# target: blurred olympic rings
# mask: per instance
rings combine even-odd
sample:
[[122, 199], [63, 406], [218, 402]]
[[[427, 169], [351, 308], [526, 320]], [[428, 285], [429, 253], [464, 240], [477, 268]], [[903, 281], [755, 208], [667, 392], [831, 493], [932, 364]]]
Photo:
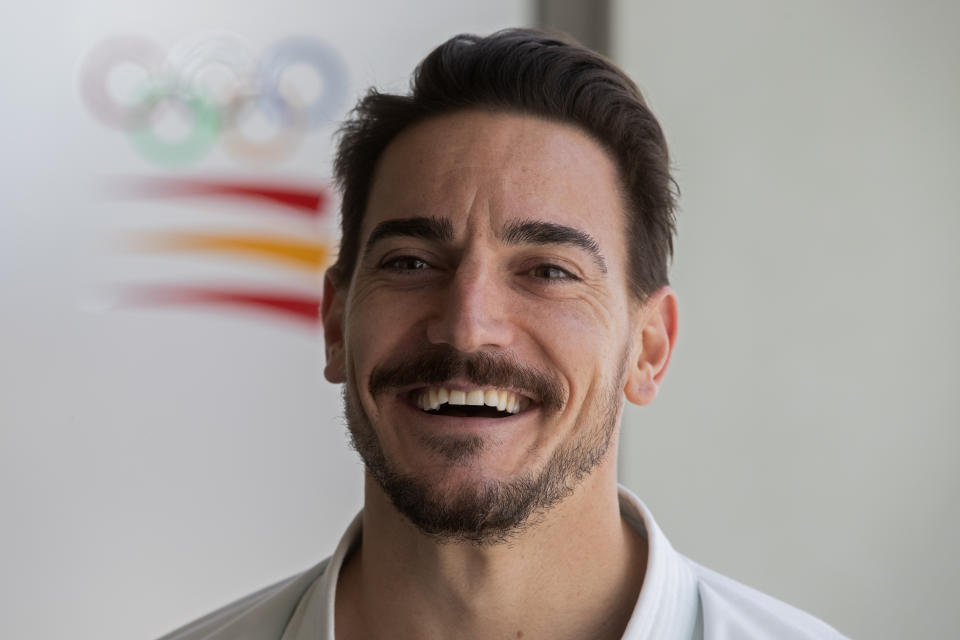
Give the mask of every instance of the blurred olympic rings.
[[[276, 161], [291, 154], [310, 128], [329, 124], [335, 120], [348, 91], [347, 71], [338, 53], [324, 43], [311, 37], [289, 37], [268, 48], [258, 59], [246, 41], [232, 34], [210, 34], [176, 43], [166, 54], [159, 45], [141, 37], [117, 37], [102, 41], [84, 58], [79, 71], [79, 93], [88, 110], [103, 124], [127, 132], [136, 150], [155, 163], [171, 166], [183, 166], [201, 159], [220, 138], [226, 151], [239, 159], [260, 163]], [[306, 103], [285, 73], [298, 64], [309, 68], [316, 76], [320, 88], [313, 100]], [[157, 133], [156, 123], [173, 108], [191, 124], [187, 133], [171, 140]], [[135, 69], [136, 89], [128, 88], [122, 100], [111, 87], [112, 75], [124, 66]], [[251, 136], [242, 123], [258, 115], [273, 128], [270, 136]]]

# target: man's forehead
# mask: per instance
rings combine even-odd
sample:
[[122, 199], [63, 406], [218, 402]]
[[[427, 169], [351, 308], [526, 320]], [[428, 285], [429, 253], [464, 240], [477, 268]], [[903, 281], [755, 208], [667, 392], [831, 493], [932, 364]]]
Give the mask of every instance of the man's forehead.
[[505, 166], [527, 152], [550, 159], [553, 164], [577, 164], [583, 160], [583, 146], [592, 146], [603, 156], [605, 150], [584, 130], [576, 125], [525, 113], [476, 109], [469, 109], [427, 118], [401, 131], [386, 150], [421, 152], [425, 149], [450, 157], [455, 157], [466, 150], [473, 159], [492, 159]]
[[384, 219], [419, 217], [447, 218], [458, 228], [466, 218], [479, 214], [490, 222], [490, 231], [497, 232], [513, 219], [548, 220], [587, 231], [598, 225], [611, 226], [611, 213], [622, 220], [623, 210], [616, 167], [605, 150], [577, 127], [526, 115], [472, 111], [431, 118], [404, 131], [386, 148], [377, 165], [363, 226], [365, 236]]

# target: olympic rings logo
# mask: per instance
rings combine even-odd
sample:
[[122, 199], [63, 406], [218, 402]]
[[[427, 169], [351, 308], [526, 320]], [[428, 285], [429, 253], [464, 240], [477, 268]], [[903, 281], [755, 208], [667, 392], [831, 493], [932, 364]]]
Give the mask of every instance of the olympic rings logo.
[[[219, 140], [229, 154], [241, 160], [264, 164], [283, 159], [294, 151], [309, 129], [334, 123], [349, 90], [346, 69], [338, 53], [321, 41], [308, 37], [290, 37], [272, 45], [257, 59], [245, 41], [237, 36], [217, 35], [177, 44], [166, 54], [155, 42], [139, 37], [119, 37], [106, 40], [93, 48], [82, 62], [79, 75], [79, 91], [84, 104], [101, 123], [128, 133], [134, 147], [150, 161], [167, 166], [185, 166], [202, 159]], [[285, 75], [297, 66], [305, 66], [316, 75], [320, 88], [313, 100], [306, 101]], [[139, 71], [140, 83], [121, 100], [111, 86], [111, 76], [124, 65]], [[177, 111], [189, 130], [172, 139], [157, 132], [157, 123], [172, 110]], [[270, 136], [253, 136], [243, 125], [255, 115], [270, 124]]]

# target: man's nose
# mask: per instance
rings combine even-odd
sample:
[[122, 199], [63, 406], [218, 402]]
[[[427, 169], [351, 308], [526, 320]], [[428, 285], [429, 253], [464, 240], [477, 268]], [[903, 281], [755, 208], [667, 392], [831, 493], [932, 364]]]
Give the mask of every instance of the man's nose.
[[436, 309], [427, 326], [427, 338], [433, 344], [447, 344], [462, 352], [472, 352], [487, 349], [498, 349], [506, 347], [512, 340], [513, 332], [507, 300], [507, 283], [490, 269], [489, 265], [473, 263], [459, 265], [443, 290], [444, 297], [439, 301]]

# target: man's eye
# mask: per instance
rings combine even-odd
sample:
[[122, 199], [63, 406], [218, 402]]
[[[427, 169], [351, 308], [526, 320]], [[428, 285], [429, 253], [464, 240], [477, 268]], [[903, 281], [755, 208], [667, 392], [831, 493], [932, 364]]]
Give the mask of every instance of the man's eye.
[[418, 258], [410, 256], [400, 256], [388, 260], [381, 264], [381, 269], [399, 272], [407, 272], [427, 269], [431, 266], [426, 262]]
[[536, 278], [547, 280], [578, 280], [580, 279], [565, 269], [551, 264], [543, 264], [533, 268], [529, 273]]

